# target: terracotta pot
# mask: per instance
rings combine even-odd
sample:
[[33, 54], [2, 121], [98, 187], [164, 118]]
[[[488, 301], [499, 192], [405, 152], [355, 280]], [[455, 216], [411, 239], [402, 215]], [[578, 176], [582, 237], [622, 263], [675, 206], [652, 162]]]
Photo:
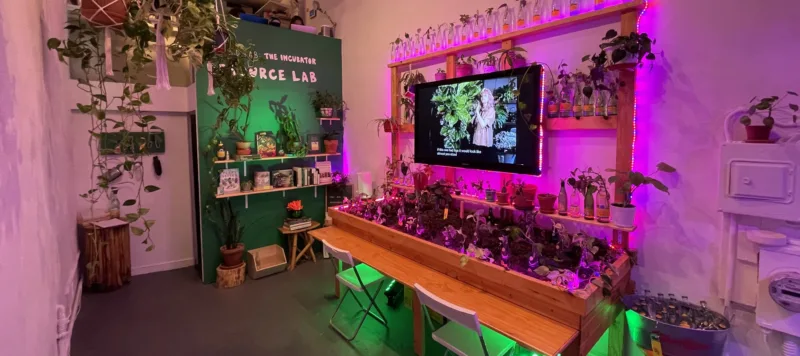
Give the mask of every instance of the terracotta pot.
[[540, 211], [545, 214], [553, 214], [556, 212], [555, 207], [555, 203], [557, 199], [557, 196], [552, 194], [539, 194], [537, 198], [540, 206]]
[[468, 76], [473, 74], [473, 66], [470, 64], [458, 64], [456, 67], [456, 77], [461, 77]]
[[415, 191], [421, 191], [425, 189], [428, 185], [428, 176], [424, 173], [420, 172], [416, 172], [412, 174], [412, 175], [414, 182]]
[[635, 207], [624, 207], [619, 204], [612, 204], [610, 209], [611, 211], [611, 218], [613, 224], [621, 227], [625, 227], [629, 228], [634, 226]]
[[435, 72], [435, 80], [437, 81], [441, 81], [447, 79], [446, 76], [447, 76], [446, 73], [441, 73], [437, 72], [436, 74]]
[[514, 207], [517, 209], [524, 210], [528, 210], [533, 208], [533, 200], [528, 198], [526, 195], [522, 194], [522, 195], [519, 194], [514, 196]]
[[508, 199], [509, 197], [509, 193], [500, 191], [496, 193], [497, 199], [497, 204], [500, 205], [508, 205], [509, 203]]
[[498, 68], [494, 65], [483, 65], [481, 69], [482, 69], [482, 73], [492, 73], [496, 71], [497, 69]]
[[250, 141], [239, 141], [241, 142], [236, 142], [236, 148], [240, 150], [247, 149], [249, 150], [252, 146], [252, 142]]
[[320, 112], [321, 114], [324, 118], [328, 118], [333, 117], [333, 108], [320, 108]]
[[231, 249], [227, 249], [225, 246], [221, 246], [220, 249], [223, 259], [223, 266], [232, 267], [239, 266], [242, 262], [242, 258], [244, 251], [244, 243], [238, 243], [235, 248]]
[[102, 27], [109, 26], [117, 27], [122, 25], [126, 20], [128, 12], [128, 0], [87, 0], [81, 2], [80, 8], [82, 16], [91, 24]]
[[385, 121], [383, 124], [384, 133], [385, 132], [393, 132], [394, 126], [391, 122]]
[[325, 148], [325, 153], [328, 154], [334, 154], [338, 152], [338, 147], [339, 141], [337, 140], [325, 140], [323, 141]]
[[537, 186], [535, 185], [527, 185], [523, 187], [523, 195], [532, 202], [536, 199], [537, 191]]
[[237, 155], [249, 155], [251, 154], [251, 150], [248, 148], [246, 149], [236, 149]]
[[747, 136], [746, 142], [769, 142], [769, 139], [771, 131], [772, 126], [755, 126], [751, 125], [745, 127]]

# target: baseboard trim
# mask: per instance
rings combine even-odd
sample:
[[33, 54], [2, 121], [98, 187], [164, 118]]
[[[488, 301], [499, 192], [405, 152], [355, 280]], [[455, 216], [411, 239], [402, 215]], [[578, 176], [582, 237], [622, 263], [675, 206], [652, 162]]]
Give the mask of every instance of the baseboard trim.
[[192, 266], [195, 264], [194, 258], [187, 258], [185, 259], [165, 262], [143, 266], [133, 267], [131, 273], [133, 276], [165, 271], [187, 267]]

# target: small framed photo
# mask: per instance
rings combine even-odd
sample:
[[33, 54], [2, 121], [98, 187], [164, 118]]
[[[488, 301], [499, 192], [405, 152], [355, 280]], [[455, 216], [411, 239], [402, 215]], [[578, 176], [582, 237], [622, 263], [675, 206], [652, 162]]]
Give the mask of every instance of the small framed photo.
[[321, 138], [320, 134], [308, 134], [307, 137], [308, 153], [311, 154], [316, 154], [321, 152], [322, 150]]

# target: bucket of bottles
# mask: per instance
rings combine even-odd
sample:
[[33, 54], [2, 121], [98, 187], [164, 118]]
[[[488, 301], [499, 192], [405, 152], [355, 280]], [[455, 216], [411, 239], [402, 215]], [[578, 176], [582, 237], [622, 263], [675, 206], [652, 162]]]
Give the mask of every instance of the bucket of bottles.
[[654, 344], [659, 341], [664, 355], [685, 356], [707, 356], [722, 355], [731, 323], [722, 315], [707, 308], [703, 301], [700, 306], [688, 302], [684, 296], [682, 301], [671, 298], [656, 297], [637, 295], [630, 295], [623, 298], [623, 302], [626, 307], [626, 318], [631, 340], [639, 347], [646, 350], [653, 350]]

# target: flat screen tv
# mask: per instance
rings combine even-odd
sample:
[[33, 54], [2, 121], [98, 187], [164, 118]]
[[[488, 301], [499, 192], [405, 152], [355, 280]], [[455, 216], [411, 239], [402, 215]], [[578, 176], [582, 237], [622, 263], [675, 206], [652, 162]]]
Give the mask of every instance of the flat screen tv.
[[534, 66], [440, 81], [417, 85], [415, 89], [415, 162], [428, 164], [523, 174], [540, 175], [539, 152], [542, 66]]

